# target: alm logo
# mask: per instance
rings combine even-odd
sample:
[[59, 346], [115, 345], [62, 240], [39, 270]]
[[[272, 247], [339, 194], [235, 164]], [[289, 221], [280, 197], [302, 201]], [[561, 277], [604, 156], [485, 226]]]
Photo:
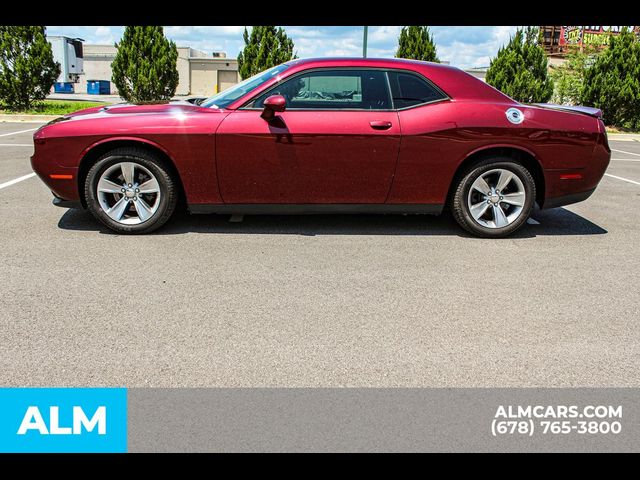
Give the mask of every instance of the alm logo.
[[122, 453], [127, 451], [127, 390], [123, 388], [4, 388], [0, 387], [0, 453]]
[[29, 406], [17, 431], [17, 435], [24, 435], [33, 430], [37, 431], [42, 435], [80, 435], [83, 431], [83, 427], [86, 432], [91, 432], [97, 429], [98, 435], [106, 435], [107, 431], [106, 424], [106, 413], [107, 411], [105, 406], [99, 406], [90, 418], [85, 413], [82, 407], [78, 406], [73, 406], [72, 411], [72, 426], [60, 426], [59, 406], [51, 406], [49, 409], [49, 425], [47, 426], [38, 406]]

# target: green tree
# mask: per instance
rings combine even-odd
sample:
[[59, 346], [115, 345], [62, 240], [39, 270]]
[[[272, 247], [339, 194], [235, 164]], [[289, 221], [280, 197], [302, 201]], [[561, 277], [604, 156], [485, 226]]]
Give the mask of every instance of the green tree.
[[565, 63], [555, 67], [551, 67], [550, 74], [554, 84], [554, 92], [552, 98], [553, 103], [565, 105], [577, 105], [581, 103], [581, 96], [583, 88], [585, 72], [589, 64], [593, 62], [595, 52], [582, 52], [577, 49], [568, 53]]
[[293, 51], [294, 47], [293, 40], [289, 38], [281, 27], [269, 26], [253, 26], [250, 35], [246, 27], [243, 34], [245, 46], [238, 56], [239, 73], [244, 80], [256, 74], [297, 57]]
[[439, 62], [433, 37], [428, 26], [406, 26], [402, 28], [399, 38], [398, 48], [395, 56], [398, 58], [411, 59], [433, 62]]
[[496, 57], [492, 59], [486, 77], [487, 82], [515, 100], [526, 103], [543, 103], [549, 101], [553, 93], [553, 82], [548, 73], [548, 66], [545, 52], [538, 42], [539, 32], [536, 27], [528, 27], [523, 30], [519, 28], [506, 46], [501, 47]]
[[609, 47], [599, 55], [593, 65], [586, 70], [585, 74], [581, 100], [585, 105], [594, 106], [602, 110], [604, 119], [607, 124], [623, 128], [640, 129], [640, 42], [634, 34], [625, 28], [618, 36], [611, 36]]
[[45, 99], [60, 73], [60, 65], [54, 61], [51, 44], [46, 40], [46, 30], [44, 26], [0, 26], [0, 100], [6, 104], [8, 108], [15, 110], [24, 110], [30, 108], [37, 102]]
[[121, 97], [131, 103], [144, 103], [170, 99], [175, 93], [179, 80], [177, 65], [178, 54], [176, 44], [165, 37], [162, 26], [126, 26], [121, 42], [115, 44], [117, 52], [112, 65], [112, 80], [116, 86]]

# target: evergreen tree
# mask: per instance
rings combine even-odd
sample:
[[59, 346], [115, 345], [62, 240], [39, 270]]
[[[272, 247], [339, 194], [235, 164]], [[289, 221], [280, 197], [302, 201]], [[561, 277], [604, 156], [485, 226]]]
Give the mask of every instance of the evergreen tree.
[[121, 97], [131, 103], [143, 103], [170, 99], [175, 93], [179, 80], [177, 65], [178, 52], [175, 43], [165, 38], [162, 26], [126, 26], [121, 42], [116, 44], [117, 52], [112, 65], [112, 80], [115, 84]]
[[607, 124], [623, 128], [640, 129], [640, 42], [634, 34], [626, 29], [618, 36], [611, 36], [609, 48], [601, 53], [591, 67], [586, 70], [581, 100], [586, 105], [594, 106], [603, 110], [603, 118]]
[[46, 30], [44, 26], [0, 26], [0, 100], [6, 104], [8, 108], [15, 110], [25, 110], [33, 106], [33, 104], [46, 98], [60, 73], [60, 65], [54, 61], [51, 44], [46, 40]]
[[554, 92], [552, 98], [553, 103], [564, 105], [577, 105], [581, 103], [581, 95], [584, 83], [584, 77], [588, 64], [592, 62], [596, 52], [582, 52], [577, 49], [573, 49], [567, 56], [564, 64], [551, 68], [550, 75], [554, 84]]
[[428, 26], [410, 26], [403, 27], [400, 34], [398, 48], [395, 56], [398, 58], [411, 59], [433, 62], [439, 62], [436, 51], [436, 47], [432, 35]]
[[517, 101], [528, 103], [541, 103], [548, 102], [553, 93], [553, 82], [548, 74], [548, 67], [546, 55], [538, 40], [539, 29], [532, 27], [528, 27], [523, 30], [519, 29], [511, 39], [507, 45], [502, 47], [495, 58], [491, 60], [490, 66], [487, 72], [486, 82]]
[[245, 46], [238, 56], [239, 73], [244, 80], [256, 74], [297, 57], [293, 52], [294, 46], [293, 40], [289, 38], [281, 27], [269, 26], [253, 26], [250, 34], [245, 26], [243, 37]]

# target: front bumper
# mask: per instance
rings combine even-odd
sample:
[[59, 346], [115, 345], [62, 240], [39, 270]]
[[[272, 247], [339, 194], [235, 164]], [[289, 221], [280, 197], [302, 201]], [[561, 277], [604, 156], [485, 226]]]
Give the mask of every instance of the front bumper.
[[34, 135], [34, 152], [31, 158], [31, 166], [33, 170], [54, 195], [56, 197], [70, 201], [80, 201], [80, 196], [79, 187], [77, 178], [79, 167], [63, 164], [62, 158], [76, 158], [77, 156], [63, 139], [50, 139], [45, 137], [45, 134], [50, 127], [41, 127]]

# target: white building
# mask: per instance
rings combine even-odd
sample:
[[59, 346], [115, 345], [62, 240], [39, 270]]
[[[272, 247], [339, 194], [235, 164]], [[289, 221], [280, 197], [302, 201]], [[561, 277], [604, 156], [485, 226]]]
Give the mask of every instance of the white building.
[[[177, 66], [179, 74], [179, 84], [175, 95], [194, 95], [209, 96], [230, 87], [239, 81], [238, 67], [237, 60], [228, 58], [221, 52], [216, 52], [210, 55], [204, 52], [188, 47], [178, 47], [178, 57]], [[112, 71], [111, 64], [115, 57], [116, 49], [112, 44], [85, 44], [83, 45], [84, 59], [84, 75], [80, 77], [80, 81], [74, 87], [76, 93], [86, 93], [88, 80], [111, 80]], [[115, 86], [111, 81], [111, 94], [117, 94]]]

